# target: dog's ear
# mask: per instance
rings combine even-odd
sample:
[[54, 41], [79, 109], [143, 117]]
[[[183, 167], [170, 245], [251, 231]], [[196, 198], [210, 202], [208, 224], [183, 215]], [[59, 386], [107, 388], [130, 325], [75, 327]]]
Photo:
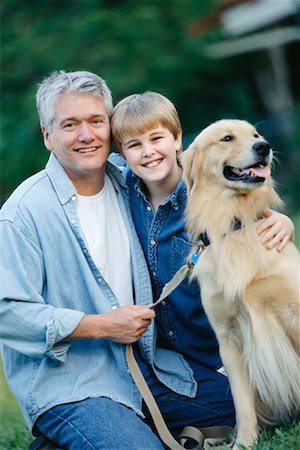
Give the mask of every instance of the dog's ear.
[[183, 169], [183, 178], [186, 184], [188, 191], [189, 194], [194, 186], [195, 181], [194, 177], [193, 164], [197, 145], [194, 142], [183, 152], [181, 161]]

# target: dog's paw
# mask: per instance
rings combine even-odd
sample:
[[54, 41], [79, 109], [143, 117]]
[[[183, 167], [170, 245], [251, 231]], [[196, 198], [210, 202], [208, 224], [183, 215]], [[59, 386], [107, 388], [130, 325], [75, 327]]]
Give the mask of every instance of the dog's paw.
[[233, 450], [243, 450], [252, 448], [253, 444], [257, 441], [258, 436], [256, 432], [245, 432], [243, 433], [238, 433], [236, 440], [233, 446]]

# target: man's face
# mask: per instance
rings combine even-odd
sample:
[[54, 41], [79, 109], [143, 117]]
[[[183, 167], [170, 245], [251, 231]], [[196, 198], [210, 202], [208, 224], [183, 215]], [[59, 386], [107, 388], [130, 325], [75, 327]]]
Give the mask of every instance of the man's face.
[[100, 98], [87, 93], [63, 93], [58, 98], [55, 109], [55, 117], [53, 122], [51, 131], [43, 130], [44, 140], [46, 148], [52, 151], [66, 171], [69, 177], [77, 189], [78, 192], [84, 195], [91, 195], [98, 192], [102, 189], [104, 180], [105, 165], [110, 149], [110, 128], [109, 117], [104, 103]]

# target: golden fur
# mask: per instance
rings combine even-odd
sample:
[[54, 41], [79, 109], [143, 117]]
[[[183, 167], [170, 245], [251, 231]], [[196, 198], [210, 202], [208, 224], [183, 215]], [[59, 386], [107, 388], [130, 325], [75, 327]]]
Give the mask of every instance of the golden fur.
[[[193, 277], [197, 278], [201, 286], [201, 295], [204, 308], [218, 338], [221, 357], [228, 375], [236, 411], [237, 425], [237, 442], [249, 446], [258, 434], [258, 423], [282, 424], [298, 416], [300, 411], [300, 305], [299, 301], [300, 257], [294, 244], [290, 241], [284, 251], [266, 250], [259, 240], [256, 225], [264, 210], [271, 206], [280, 206], [282, 202], [275, 191], [271, 177], [266, 172], [272, 161], [272, 150], [264, 152], [265, 139], [248, 122], [236, 120], [221, 120], [204, 129], [182, 156], [184, 176], [188, 190], [188, 202], [186, 210], [187, 228], [194, 240], [202, 233], [206, 232], [211, 242], [202, 254], [193, 272]], [[233, 227], [238, 218], [241, 223], [240, 229], [234, 231]], [[256, 179], [255, 171], [266, 176]]]

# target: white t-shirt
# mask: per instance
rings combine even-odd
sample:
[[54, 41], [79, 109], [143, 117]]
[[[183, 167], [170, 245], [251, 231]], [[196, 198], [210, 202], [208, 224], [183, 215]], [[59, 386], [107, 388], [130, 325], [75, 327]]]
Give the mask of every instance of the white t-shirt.
[[126, 228], [122, 217], [114, 187], [108, 175], [106, 173], [104, 186], [98, 194], [91, 196], [83, 196], [77, 194], [78, 200], [78, 213], [82, 230], [90, 253], [96, 265], [116, 296], [121, 306], [133, 303], [133, 298], [132, 277], [130, 247]]

